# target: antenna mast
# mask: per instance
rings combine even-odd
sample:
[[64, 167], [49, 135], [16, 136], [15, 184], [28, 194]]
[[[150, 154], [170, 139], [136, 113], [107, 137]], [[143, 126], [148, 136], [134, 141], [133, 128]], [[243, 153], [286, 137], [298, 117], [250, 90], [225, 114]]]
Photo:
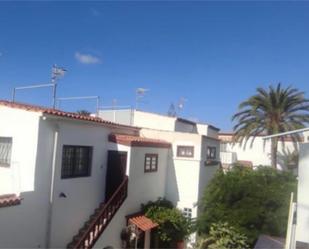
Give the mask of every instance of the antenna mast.
[[55, 109], [56, 105], [56, 101], [57, 85], [57, 81], [61, 78], [63, 77], [67, 70], [66, 70], [63, 68], [59, 67], [55, 64], [54, 66], [53, 64], [51, 78], [51, 82], [53, 86], [53, 109]]

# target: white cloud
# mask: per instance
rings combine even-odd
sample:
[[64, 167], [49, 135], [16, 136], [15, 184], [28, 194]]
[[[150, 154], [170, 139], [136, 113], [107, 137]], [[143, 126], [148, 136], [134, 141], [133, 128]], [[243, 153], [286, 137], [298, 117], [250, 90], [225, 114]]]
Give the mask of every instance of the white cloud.
[[97, 57], [90, 54], [83, 54], [79, 52], [76, 52], [75, 55], [75, 59], [79, 62], [83, 64], [97, 64], [101, 62], [100, 58]]

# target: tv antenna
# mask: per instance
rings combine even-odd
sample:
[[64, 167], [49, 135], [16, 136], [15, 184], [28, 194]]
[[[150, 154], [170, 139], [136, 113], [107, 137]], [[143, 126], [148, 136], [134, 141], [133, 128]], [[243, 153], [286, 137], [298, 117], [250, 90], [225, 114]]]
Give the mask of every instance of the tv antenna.
[[150, 90], [149, 89], [141, 88], [137, 88], [136, 91], [136, 98], [135, 109], [137, 110], [141, 101], [141, 100], [145, 95], [146, 92]]
[[61, 67], [59, 67], [55, 64], [54, 66], [53, 64], [52, 70], [51, 81], [53, 85], [53, 107], [55, 110], [56, 102], [57, 84], [58, 80], [64, 76], [67, 70]]
[[185, 102], [188, 102], [186, 101], [188, 100], [183, 97], [181, 97], [178, 102], [177, 107], [178, 112], [179, 114], [181, 110], [182, 111], [184, 107]]
[[52, 69], [51, 83], [41, 84], [37, 84], [25, 86], [14, 87], [13, 89], [12, 98], [12, 102], [15, 102], [16, 98], [16, 91], [18, 90], [22, 90], [38, 88], [51, 87], [53, 88], [53, 104], [52, 102], [53, 108], [55, 108], [56, 102], [57, 81], [64, 76], [64, 75], [66, 71], [64, 68], [59, 67], [53, 64]]
[[168, 113], [167, 113], [169, 117], [176, 117], [177, 115], [176, 109], [174, 103], [171, 103], [168, 110]]

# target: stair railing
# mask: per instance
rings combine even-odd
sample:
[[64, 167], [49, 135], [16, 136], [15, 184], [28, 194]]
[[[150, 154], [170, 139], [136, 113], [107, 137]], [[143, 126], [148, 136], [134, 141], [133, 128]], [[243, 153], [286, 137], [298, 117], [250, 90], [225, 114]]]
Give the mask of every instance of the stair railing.
[[81, 248], [85, 249], [92, 248], [98, 239], [110, 222], [117, 211], [125, 200], [127, 196], [128, 184], [128, 176], [126, 176], [124, 180], [100, 211], [94, 219], [89, 225], [87, 229], [75, 240], [73, 240], [73, 246], [70, 248]]

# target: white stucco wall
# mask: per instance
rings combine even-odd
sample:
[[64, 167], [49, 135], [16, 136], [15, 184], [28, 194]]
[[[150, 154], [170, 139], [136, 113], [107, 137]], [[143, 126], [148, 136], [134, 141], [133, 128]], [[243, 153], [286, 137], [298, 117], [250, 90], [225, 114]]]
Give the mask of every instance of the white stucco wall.
[[299, 163], [298, 174], [298, 181], [297, 204], [297, 217], [296, 236], [296, 240], [299, 241], [309, 243], [309, 235], [308, 237], [309, 231], [309, 196], [308, 192], [309, 186], [309, 172], [308, 168], [309, 164], [309, 143], [305, 143], [300, 145]]
[[152, 129], [158, 129], [168, 131], [173, 131], [175, 128], [175, 122], [176, 118], [172, 117], [169, 117], [153, 113], [144, 112], [135, 110], [134, 112], [133, 121], [134, 119], [133, 124], [138, 127], [144, 127]]
[[200, 165], [199, 185], [198, 189], [199, 189], [198, 197], [199, 201], [203, 196], [206, 187], [209, 183], [219, 168], [219, 163], [217, 164], [211, 165], [207, 165], [205, 164], [207, 160], [207, 146], [216, 147], [216, 156], [215, 160], [218, 161], [220, 160], [220, 142], [216, 139], [209, 138], [207, 137], [203, 137], [202, 142], [201, 153], [201, 157], [202, 159]]
[[115, 123], [127, 125], [133, 125], [133, 120], [134, 110], [132, 109], [124, 109], [112, 110], [108, 109], [110, 110], [100, 110], [99, 112], [99, 116], [105, 120], [107, 120]]
[[[37, 149], [50, 154], [50, 147], [48, 146], [50, 139], [44, 132], [45, 127], [38, 113], [28, 112], [4, 107], [0, 107], [0, 136], [9, 136], [13, 137], [12, 154], [13, 171], [15, 165], [17, 165], [18, 179], [16, 183], [13, 179], [13, 185], [17, 184], [17, 188], [22, 200], [20, 205], [0, 208], [0, 222], [1, 226], [0, 239], [0, 247], [21, 247], [36, 248], [45, 246], [46, 224], [48, 197], [48, 191], [49, 167], [49, 158], [46, 158], [42, 164], [37, 164], [39, 156]], [[1, 188], [11, 183], [3, 182], [1, 178]], [[41, 145], [44, 140], [44, 146]], [[1, 171], [0, 177], [3, 176]]]
[[[172, 150], [168, 170], [168, 174], [166, 186], [166, 198], [172, 201], [177, 207], [181, 208], [187, 207], [193, 209], [193, 217], [196, 217], [196, 205], [201, 194], [211, 178], [215, 170], [213, 167], [205, 168], [204, 163], [206, 159], [206, 144], [217, 147], [217, 153], [219, 153], [219, 140], [208, 139], [198, 134], [194, 134], [177, 132], [173, 132], [145, 129], [141, 129], [141, 135], [147, 137], [162, 139], [171, 143], [172, 143]], [[177, 145], [194, 146], [194, 157], [192, 158], [177, 157]], [[202, 138], [203, 140], [205, 149], [202, 149]]]
[[13, 138], [11, 160], [11, 167], [7, 168], [0, 167], [0, 182], [2, 183], [0, 186], [0, 194], [9, 194], [17, 192], [34, 191], [34, 175], [36, 154], [39, 119], [39, 115], [18, 110], [12, 110], [9, 108], [1, 106], [0, 109], [0, 136]]
[[[270, 151], [271, 153], [271, 145], [270, 140], [265, 140], [261, 137], [256, 137], [251, 147], [251, 139], [248, 140], [247, 145], [238, 143], [233, 144], [233, 142], [228, 142], [226, 145], [226, 152], [235, 152], [236, 154], [237, 160], [243, 160], [252, 161], [254, 166], [262, 165], [266, 165], [266, 166], [271, 164]], [[284, 142], [286, 143], [278, 142], [278, 168], [283, 168], [283, 161], [287, 154], [291, 153], [295, 150], [294, 146], [292, 142]], [[224, 135], [219, 137], [224, 138]]]
[[[104, 199], [105, 193], [105, 179], [107, 160], [108, 138], [110, 130], [101, 126], [94, 126], [86, 123], [68, 122], [63, 121], [58, 123], [59, 129], [59, 136], [57, 149], [57, 153], [53, 201], [53, 210], [51, 234], [51, 247], [62, 247], [71, 241], [72, 238], [89, 218], [89, 217]], [[87, 177], [70, 178], [66, 179], [61, 179], [62, 151], [63, 145], [74, 145], [93, 146], [91, 176]], [[60, 193], [64, 193], [68, 197], [64, 198], [58, 197]]]
[[[22, 200], [21, 205], [8, 207], [0, 208], [0, 247], [25, 247], [30, 248], [45, 247], [48, 239], [48, 220], [50, 203], [49, 203], [52, 169], [52, 160], [55, 131], [59, 132], [57, 147], [54, 189], [52, 209], [50, 247], [65, 247], [72, 238], [88, 219], [104, 198], [105, 190], [105, 179], [108, 145], [108, 134], [114, 131], [123, 132], [123, 128], [110, 128], [87, 122], [67, 120], [50, 116], [45, 119], [38, 113], [9, 108], [0, 107], [0, 136], [13, 137], [12, 162], [18, 162], [20, 169], [20, 181], [18, 190], [21, 194]], [[62, 149], [63, 144], [70, 145], [86, 145], [93, 146], [92, 171], [90, 177], [86, 177], [66, 179], [61, 179]], [[11, 193], [10, 184], [1, 178], [1, 192]], [[68, 198], [58, 198], [62, 191]], [[5, 176], [1, 173], [0, 178]]]
[[[121, 244], [120, 235], [121, 231], [126, 225], [126, 221], [125, 216], [141, 211], [141, 204], [156, 200], [160, 197], [165, 197], [165, 186], [168, 162], [169, 149], [165, 148], [134, 147], [129, 147], [120, 145], [119, 147], [123, 151], [127, 151], [130, 156], [127, 166], [129, 178], [128, 191], [128, 197], [114, 217], [95, 245], [95, 247], [100, 248], [108, 246], [112, 246], [115, 248], [120, 248]], [[144, 170], [145, 153], [154, 153], [158, 154], [158, 172], [153, 172], [145, 173]], [[112, 142], [109, 146], [113, 148]]]

